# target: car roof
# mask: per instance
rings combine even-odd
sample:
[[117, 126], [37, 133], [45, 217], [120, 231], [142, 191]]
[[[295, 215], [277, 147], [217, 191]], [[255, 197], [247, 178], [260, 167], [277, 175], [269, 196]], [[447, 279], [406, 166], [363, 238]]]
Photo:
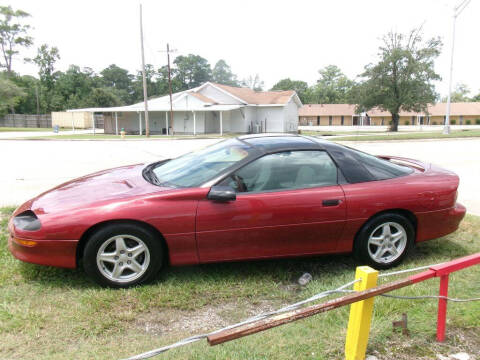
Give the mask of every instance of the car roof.
[[292, 134], [252, 134], [238, 137], [238, 139], [247, 143], [252, 146], [268, 152], [284, 150], [293, 150], [298, 149], [307, 150], [311, 149], [316, 150], [325, 148], [320, 144], [322, 143], [308, 137]]

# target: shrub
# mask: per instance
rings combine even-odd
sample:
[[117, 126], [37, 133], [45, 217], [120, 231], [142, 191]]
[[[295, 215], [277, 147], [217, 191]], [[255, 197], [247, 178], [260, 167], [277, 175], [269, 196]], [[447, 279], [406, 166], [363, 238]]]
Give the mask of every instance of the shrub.
[[469, 119], [467, 120], [466, 121], [466, 125], [471, 125], [471, 120]]
[[478, 125], [480, 125], [480, 118], [476, 118], [475, 120], [475, 124]]
[[410, 121], [405, 121], [404, 125], [410, 125]]
[[456, 120], [452, 119], [450, 123], [452, 124], [450, 125], [455, 125], [456, 124]]
[[434, 121], [433, 120], [432, 125], [438, 125], [436, 121]]

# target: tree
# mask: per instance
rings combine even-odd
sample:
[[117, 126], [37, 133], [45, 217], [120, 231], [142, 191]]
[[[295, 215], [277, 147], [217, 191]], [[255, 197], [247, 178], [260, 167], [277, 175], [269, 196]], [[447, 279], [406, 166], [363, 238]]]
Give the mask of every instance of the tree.
[[0, 6], [0, 46], [3, 58], [0, 62], [0, 67], [4, 67], [9, 74], [12, 72], [12, 57], [20, 52], [16, 49], [19, 47], [28, 47], [32, 45], [33, 39], [28, 34], [30, 27], [28, 24], [22, 24], [18, 21], [22, 19], [30, 16], [27, 12], [20, 10], [13, 10], [11, 6]]
[[122, 104], [121, 99], [117, 95], [115, 89], [111, 88], [94, 88], [91, 92], [87, 99], [86, 98], [84, 103], [86, 107], [107, 107], [118, 106]]
[[341, 69], [334, 65], [329, 65], [319, 70], [320, 77], [317, 81], [317, 83], [306, 91], [305, 100], [308, 103], [332, 104], [339, 103], [349, 103], [351, 96], [351, 90], [355, 83], [347, 77], [341, 70]]
[[189, 54], [188, 56], [179, 55], [173, 62], [176, 67], [173, 73], [175, 78], [181, 85], [181, 90], [185, 90], [197, 87], [203, 83], [211, 80], [212, 76], [212, 70], [207, 60], [198, 55]]
[[47, 113], [53, 110], [51, 105], [54, 87], [54, 69], [55, 63], [60, 57], [58, 48], [54, 47], [50, 47], [46, 44], [42, 44], [37, 51], [37, 55], [32, 61], [37, 65], [40, 82], [41, 103], [43, 111]]
[[406, 35], [394, 32], [388, 33], [383, 39], [383, 44], [379, 49], [379, 63], [366, 65], [364, 72], [360, 75], [363, 80], [355, 89], [355, 97], [358, 103], [357, 111], [361, 112], [376, 107], [391, 113], [392, 118], [391, 131], [398, 131], [399, 114], [400, 110], [420, 112], [427, 111], [427, 105], [435, 101], [437, 97], [432, 81], [442, 79], [434, 70], [434, 61], [440, 54], [442, 44], [440, 38], [433, 38], [422, 43], [421, 27], [412, 31]]
[[[155, 82], [155, 78], [157, 74], [152, 64], [145, 64], [145, 70], [147, 90], [148, 97], [156, 96], [158, 95], [157, 88]], [[136, 75], [132, 84], [133, 90], [133, 101], [143, 101], [143, 76], [142, 71], [138, 71]]]
[[297, 94], [302, 102], [306, 101], [305, 100], [305, 95], [308, 89], [308, 85], [306, 82], [298, 80], [291, 80], [290, 78], [286, 78], [281, 80], [274, 85], [271, 89], [272, 90], [292, 90], [296, 91]]
[[19, 98], [14, 108], [14, 113], [27, 114], [37, 114], [37, 96], [40, 97], [40, 83], [38, 79], [30, 75], [26, 75], [20, 76], [14, 73], [8, 78], [17, 85], [25, 94], [25, 96]]
[[133, 75], [129, 74], [128, 70], [121, 68], [114, 64], [112, 64], [100, 72], [102, 78], [102, 82], [105, 87], [115, 89], [115, 95], [121, 99], [122, 103], [128, 103], [132, 101], [132, 97], [133, 91], [132, 87]]
[[258, 74], [255, 74], [255, 76], [251, 76], [251, 75], [247, 78], [242, 80], [241, 85], [244, 86], [248, 87], [253, 90], [256, 91], [263, 91], [264, 83], [260, 78]]
[[[462, 83], [460, 83], [456, 85], [455, 89], [451, 94], [451, 102], [468, 102], [473, 100], [468, 96], [471, 92], [467, 85]], [[448, 97], [446, 96], [442, 98], [442, 102], [446, 102], [448, 101]]]
[[87, 107], [87, 100], [89, 97], [93, 88], [97, 88], [101, 87], [101, 79], [91, 68], [84, 68], [82, 69], [78, 66], [72, 64], [66, 72], [57, 72], [54, 74], [55, 78], [55, 89], [54, 94], [51, 99], [51, 105], [52, 110], [63, 110], [67, 109]]
[[226, 62], [225, 60], [221, 59], [215, 65], [212, 71], [212, 81], [221, 84], [233, 86], [238, 86], [239, 84], [236, 75], [232, 73], [230, 66]]
[[9, 108], [13, 108], [20, 100], [20, 99], [26, 95], [24, 91], [12, 81], [5, 76], [3, 74], [0, 78], [0, 114], [5, 113]]
[[52, 91], [54, 84], [54, 78], [53, 76], [55, 63], [60, 57], [59, 53], [58, 48], [54, 47], [50, 47], [46, 44], [44, 44], [39, 47], [37, 51], [37, 56], [32, 60], [37, 66], [39, 70], [38, 72], [40, 80], [42, 84], [47, 90]]

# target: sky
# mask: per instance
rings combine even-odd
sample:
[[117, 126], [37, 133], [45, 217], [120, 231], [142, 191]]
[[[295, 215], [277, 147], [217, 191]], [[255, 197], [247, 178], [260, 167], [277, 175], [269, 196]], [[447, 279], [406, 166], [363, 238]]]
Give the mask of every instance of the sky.
[[[336, 64], [349, 78], [355, 78], [368, 63], [375, 62], [382, 36], [390, 31], [406, 32], [423, 24], [425, 38], [440, 36], [444, 44], [442, 53], [435, 63], [436, 70], [443, 80], [435, 84], [439, 93], [444, 96], [448, 91], [453, 21], [453, 8], [461, 0], [355, 0], [315, 1], [303, 0], [289, 1], [245, 0], [239, 1], [195, 0], [142, 0], [143, 12], [146, 63], [152, 63], [156, 68], [166, 64], [165, 48], [167, 43], [178, 51], [174, 55], [198, 54], [207, 59], [212, 66], [220, 59], [225, 59], [235, 73], [241, 79], [258, 73], [268, 90], [280, 79], [288, 77], [314, 84], [318, 78], [318, 70], [330, 64]], [[58, 47], [61, 56], [56, 69], [64, 71], [71, 64], [92, 68], [97, 72], [114, 63], [134, 73], [141, 68], [138, 0], [92, 0], [70, 1], [7, 0], [6, 4], [29, 12], [32, 16], [28, 21], [33, 27], [34, 46], [22, 53], [22, 57], [35, 56], [36, 48], [44, 43]], [[454, 61], [453, 84], [464, 83], [476, 94], [480, 92], [479, 48], [480, 28], [477, 21], [480, 10], [480, 0], [473, 0], [457, 19]], [[17, 58], [13, 64], [14, 70], [23, 74], [36, 75], [35, 65], [23, 63], [22, 58]]]

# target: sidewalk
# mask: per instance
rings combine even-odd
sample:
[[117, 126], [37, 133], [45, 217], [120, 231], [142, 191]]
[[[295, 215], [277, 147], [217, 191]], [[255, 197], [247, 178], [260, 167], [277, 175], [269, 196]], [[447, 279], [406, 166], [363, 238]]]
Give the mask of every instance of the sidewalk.
[[[76, 131], [69, 130], [59, 131], [58, 133], [54, 133], [52, 128], [52, 131], [15, 131], [9, 132], [11, 131], [0, 132], [0, 139], [11, 139], [22, 138], [39, 137], [55, 135], [63, 135], [84, 134], [93, 134], [93, 129], [83, 130], [74, 130]], [[101, 129], [96, 129], [95, 134], [103, 134], [105, 130]]]

